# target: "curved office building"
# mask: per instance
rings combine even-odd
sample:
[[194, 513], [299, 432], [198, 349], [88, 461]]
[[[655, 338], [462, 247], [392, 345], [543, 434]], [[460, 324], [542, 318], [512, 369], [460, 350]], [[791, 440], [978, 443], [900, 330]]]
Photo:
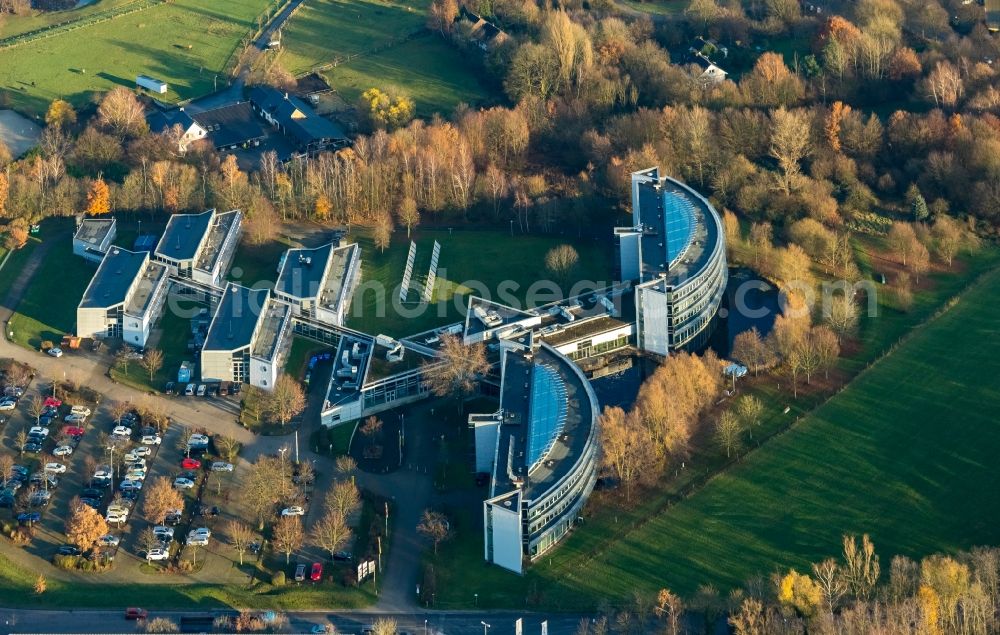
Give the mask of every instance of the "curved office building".
[[598, 467], [597, 420], [600, 408], [593, 390], [582, 371], [567, 357], [546, 344], [537, 345], [527, 336], [528, 343], [521, 349], [507, 346], [503, 349], [500, 409], [496, 414], [470, 416], [470, 425], [475, 430], [477, 471], [491, 473], [489, 498], [484, 502], [484, 553], [486, 560], [513, 571], [521, 572], [525, 563], [537, 559], [558, 543], [572, 528], [596, 482]]
[[711, 204], [699, 193], [677, 180], [660, 176], [658, 167], [632, 173], [632, 199], [633, 223], [631, 227], [615, 228], [618, 244], [621, 279], [634, 282], [636, 317], [636, 344], [639, 349], [665, 356], [671, 351], [699, 348], [706, 344], [712, 330], [713, 321], [724, 295], [728, 277], [724, 234], [720, 217]]

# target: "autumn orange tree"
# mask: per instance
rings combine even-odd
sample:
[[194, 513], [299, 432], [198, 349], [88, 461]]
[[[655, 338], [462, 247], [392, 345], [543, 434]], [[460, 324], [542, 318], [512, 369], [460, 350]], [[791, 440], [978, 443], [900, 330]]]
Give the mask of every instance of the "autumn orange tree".
[[100, 174], [92, 183], [87, 194], [87, 202], [86, 213], [94, 215], [106, 214], [110, 212], [110, 194], [108, 186]]
[[99, 512], [89, 506], [80, 504], [73, 511], [65, 526], [65, 532], [69, 543], [74, 545], [82, 551], [89, 550], [97, 541], [101, 537], [108, 532], [107, 524]]

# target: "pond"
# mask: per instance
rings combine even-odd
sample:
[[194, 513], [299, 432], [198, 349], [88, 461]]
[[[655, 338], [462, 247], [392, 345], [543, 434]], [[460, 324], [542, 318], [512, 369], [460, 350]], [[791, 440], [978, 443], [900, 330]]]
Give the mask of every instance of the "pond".
[[762, 278], [752, 270], [744, 268], [735, 268], [730, 270], [730, 275], [725, 297], [716, 320], [715, 330], [709, 342], [709, 347], [721, 357], [729, 357], [734, 339], [738, 334], [756, 327], [763, 338], [771, 332], [776, 317], [780, 314], [779, 291], [774, 285]]

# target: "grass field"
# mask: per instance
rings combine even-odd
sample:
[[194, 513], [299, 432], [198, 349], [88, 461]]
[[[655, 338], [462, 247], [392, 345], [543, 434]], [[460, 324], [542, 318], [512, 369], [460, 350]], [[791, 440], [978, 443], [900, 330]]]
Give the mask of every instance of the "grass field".
[[[566, 543], [521, 578], [482, 564], [481, 535], [474, 515], [455, 510], [456, 540], [443, 549], [437, 564], [440, 608], [468, 607], [471, 593], [478, 592], [480, 605], [512, 607], [523, 605], [525, 596], [548, 608], [580, 610], [606, 597], [614, 602], [629, 602], [633, 590], [653, 591], [664, 586], [688, 595], [701, 584], [712, 584], [724, 592], [751, 576], [836, 555], [843, 532], [870, 532], [885, 563], [896, 553], [918, 556], [932, 552], [1000, 542], [1000, 489], [992, 458], [1000, 449], [1000, 431], [990, 421], [1000, 404], [1000, 390], [988, 380], [1000, 350], [999, 326], [990, 312], [1000, 298], [1000, 270], [993, 270], [984, 283], [965, 294], [955, 308], [916, 332], [907, 342], [788, 432], [770, 441], [686, 500], [663, 509], [686, 482], [719, 469], [708, 467], [704, 456], [631, 509], [590, 509], [586, 522]], [[921, 292], [911, 314], [887, 313], [864, 324], [859, 359], [884, 349], [960, 290], [971, 277], [996, 265], [996, 252], [987, 252], [967, 262], [962, 273], [935, 276], [935, 287]], [[770, 435], [811, 405], [794, 401], [791, 415], [768, 411], [754, 437]], [[765, 403], [792, 403], [788, 396], [765, 394]], [[846, 370], [860, 362], [856, 358], [841, 361]]]
[[38, 574], [18, 567], [5, 557], [0, 555], [0, 595], [4, 598], [6, 607], [24, 606], [59, 609], [84, 606], [91, 608], [121, 608], [126, 597], [129, 603], [149, 609], [173, 609], [204, 610], [214, 608], [259, 608], [292, 610], [340, 608], [359, 608], [371, 604], [374, 599], [370, 583], [359, 589], [334, 583], [319, 585], [289, 586], [282, 589], [258, 582], [253, 588], [203, 584], [102, 584], [99, 576], [92, 576], [81, 582], [79, 576], [71, 583], [49, 577], [46, 594], [39, 596], [32, 591]]
[[[14, 341], [29, 348], [38, 349], [42, 341], [51, 339], [57, 346], [63, 335], [75, 332], [77, 306], [96, 269], [96, 265], [73, 254], [71, 240], [65, 238], [52, 245], [47, 255], [28, 286], [9, 323], [10, 330], [14, 332]], [[8, 262], [8, 266], [17, 271], [23, 266], [23, 260], [18, 262]]]
[[621, 4], [633, 10], [654, 15], [670, 16], [683, 14], [689, 3], [679, 0], [621, 0]]
[[0, 39], [60, 24], [84, 19], [106, 10], [130, 4], [136, 0], [99, 0], [81, 8], [67, 11], [36, 11], [31, 15], [14, 17], [6, 16], [4, 21], [0, 22]]
[[303, 73], [318, 64], [332, 62], [336, 59], [382, 47], [423, 27], [430, 0], [308, 0], [289, 21], [282, 33], [282, 62], [292, 74]]
[[398, 86], [414, 100], [417, 116], [429, 117], [436, 113], [449, 115], [460, 102], [475, 106], [488, 99], [491, 91], [479, 81], [479, 71], [466, 61], [458, 50], [434, 34], [426, 34], [378, 53], [360, 58], [323, 72], [326, 79], [347, 102], [355, 103], [364, 91], [372, 87]]
[[[429, 0], [309, 0], [291, 20], [283, 34], [282, 64], [296, 76], [322, 64], [338, 64], [322, 72], [326, 79], [346, 102], [355, 103], [362, 93], [372, 87], [401, 89], [415, 101], [417, 116], [428, 117], [437, 112], [448, 114], [461, 102], [475, 105], [490, 97], [491, 90], [479, 81], [479, 71], [455, 48], [433, 33], [422, 33], [407, 41], [403, 39], [420, 31], [424, 25]], [[332, 32], [338, 33], [334, 39], [328, 35]]]
[[315, 352], [331, 348], [300, 336], [294, 336], [286, 359], [284, 371], [292, 377], [298, 380], [302, 380], [304, 376], [309, 359]]
[[[162, 391], [168, 381], [175, 381], [181, 362], [186, 361], [198, 363], [198, 352], [187, 351], [187, 344], [191, 334], [189, 317], [179, 315], [171, 310], [172, 298], [164, 306], [163, 314], [155, 328], [160, 331], [160, 336], [154, 347], [163, 352], [163, 365], [151, 380], [147, 369], [137, 362], [130, 363], [125, 374], [117, 367], [112, 370], [112, 376], [117, 380], [142, 390]], [[187, 311], [193, 304], [189, 302], [181, 302], [177, 305]]]
[[246, 286], [261, 288], [265, 286], [272, 288], [277, 277], [277, 268], [282, 254], [292, 246], [279, 240], [275, 240], [262, 245], [251, 245], [247, 243], [242, 243], [238, 246], [229, 272], [228, 279]]
[[[374, 246], [370, 232], [355, 230], [349, 238], [358, 242], [362, 249], [362, 283], [354, 297], [347, 326], [369, 333], [383, 333], [395, 336], [414, 334], [437, 326], [464, 319], [465, 297], [471, 293], [497, 298], [497, 291], [501, 282], [510, 281], [517, 286], [508, 290], [518, 301], [523, 301], [529, 286], [536, 281], [550, 278], [544, 267], [544, 256], [551, 247], [568, 242], [575, 245], [580, 254], [585, 254], [575, 274], [578, 279], [610, 281], [612, 276], [610, 243], [581, 243], [556, 237], [515, 235], [494, 231], [415, 231], [413, 237], [418, 249], [408, 301], [418, 299], [429, 267], [431, 252], [435, 239], [442, 245], [435, 291], [436, 303], [421, 310], [398, 310], [398, 295], [409, 247], [405, 232], [397, 231], [389, 248], [383, 254]], [[372, 288], [373, 283], [384, 290], [384, 295]]]
[[268, 0], [217, 0], [207, 3], [196, 0], [173, 0], [147, 9], [66, 33], [0, 51], [0, 88], [5, 89], [13, 107], [32, 114], [43, 113], [51, 99], [64, 98], [77, 105], [87, 103], [96, 91], [105, 91], [120, 85], [133, 88], [136, 74], [148, 74], [169, 83], [171, 91], [160, 97], [170, 101], [198, 96], [213, 91], [215, 74], [220, 72], [242, 37], [254, 27], [255, 18], [268, 4]]

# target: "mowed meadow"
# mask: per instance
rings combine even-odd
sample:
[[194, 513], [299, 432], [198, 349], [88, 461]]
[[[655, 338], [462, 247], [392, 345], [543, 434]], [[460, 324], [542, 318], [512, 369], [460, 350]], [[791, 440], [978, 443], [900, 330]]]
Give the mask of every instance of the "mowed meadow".
[[651, 591], [665, 586], [689, 595], [701, 584], [714, 584], [724, 591], [755, 575], [792, 567], [805, 571], [810, 563], [839, 553], [843, 533], [870, 533], [885, 566], [894, 553], [913, 557], [985, 544], [1000, 544], [1000, 473], [995, 469], [1000, 448], [1000, 380], [1000, 323], [994, 311], [1000, 300], [1000, 271], [993, 271], [945, 314], [917, 332], [899, 348], [798, 425], [751, 455], [743, 464], [721, 474], [698, 493], [618, 541], [609, 551], [576, 567], [567, 583], [578, 592], [628, 597], [637, 589]]
[[[95, 93], [121, 86], [133, 88], [137, 74], [150, 75], [167, 82], [171, 90], [162, 97], [169, 101], [196, 97], [213, 91], [216, 79], [242, 40], [255, 26], [256, 19], [269, 4], [269, 0], [174, 0], [115, 18], [9, 48], [0, 50], [0, 88], [4, 89], [8, 105], [29, 113], [42, 114], [51, 100], [61, 97], [78, 106], [91, 100]], [[217, 84], [224, 87], [226, 78], [219, 75]]]

